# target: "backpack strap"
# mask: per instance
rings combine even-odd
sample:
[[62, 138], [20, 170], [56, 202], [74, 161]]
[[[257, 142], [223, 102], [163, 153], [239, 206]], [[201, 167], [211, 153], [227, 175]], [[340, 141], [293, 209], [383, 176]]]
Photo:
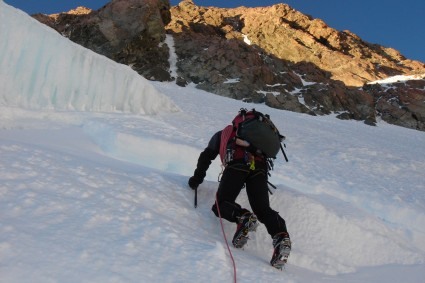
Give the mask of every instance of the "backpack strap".
[[221, 161], [223, 165], [227, 165], [225, 164], [230, 160], [226, 160], [227, 148], [228, 143], [234, 131], [234, 127], [232, 125], [228, 125], [222, 130], [220, 142], [220, 148], [219, 152]]

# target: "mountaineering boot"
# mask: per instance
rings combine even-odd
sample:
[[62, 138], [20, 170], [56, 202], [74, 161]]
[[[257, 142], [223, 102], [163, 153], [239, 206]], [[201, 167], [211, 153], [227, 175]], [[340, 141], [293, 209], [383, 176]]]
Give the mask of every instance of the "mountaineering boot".
[[286, 263], [290, 253], [291, 249], [291, 243], [289, 235], [287, 232], [277, 233], [273, 238], [273, 244], [274, 250], [272, 258], [270, 262], [272, 266], [278, 269], [282, 270], [283, 267]]
[[252, 232], [255, 231], [259, 224], [257, 222], [257, 217], [253, 214], [249, 212], [245, 212], [243, 215], [238, 218], [238, 222], [236, 231], [233, 238], [232, 242], [235, 248], [243, 248], [243, 247], [247, 242], [249, 238], [248, 237], [248, 232]]

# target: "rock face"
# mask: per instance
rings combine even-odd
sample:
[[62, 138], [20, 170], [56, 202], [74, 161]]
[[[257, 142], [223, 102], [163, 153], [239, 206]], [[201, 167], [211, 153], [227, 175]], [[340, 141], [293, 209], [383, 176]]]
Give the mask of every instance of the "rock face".
[[169, 51], [168, 46], [162, 44], [165, 38], [165, 31], [164, 27], [171, 19], [169, 0], [114, 0], [97, 11], [81, 7], [66, 13], [62, 13], [49, 16], [38, 14], [33, 17], [55, 29], [63, 35], [75, 42], [98, 53], [106, 56], [118, 62], [129, 65], [139, 73], [147, 78], [155, 80], [170, 80], [168, 59]]
[[[199, 7], [189, 0], [171, 8], [172, 19], [166, 30], [174, 35], [176, 53], [180, 59], [178, 63], [179, 75], [189, 82], [197, 83], [199, 88], [221, 95], [260, 103], [264, 102], [271, 107], [316, 115], [329, 114], [336, 111], [338, 118], [362, 120], [372, 125], [376, 122], [377, 115], [388, 122], [416, 129], [424, 129], [425, 121], [422, 115], [417, 115], [419, 108], [425, 109], [424, 103], [409, 108], [410, 113], [406, 115], [386, 100], [394, 101], [393, 97], [381, 92], [377, 93], [370, 92], [368, 87], [362, 87], [365, 83], [387, 77], [402, 74], [425, 73], [424, 63], [408, 60], [393, 49], [367, 43], [348, 31], [340, 32], [330, 28], [321, 20], [313, 19], [294, 10], [287, 5], [280, 4], [270, 7], [225, 9], [209, 7]], [[416, 98], [425, 98], [423, 89], [415, 89]], [[404, 90], [403, 98], [413, 90]], [[387, 111], [380, 111], [383, 106]]]
[[197, 6], [190, 0], [185, 0], [171, 9], [168, 0], [114, 0], [98, 11], [92, 11], [82, 8], [52, 16], [34, 15], [37, 19], [47, 24], [77, 43], [122, 63], [130, 65], [142, 75], [151, 80], [171, 80], [168, 60], [170, 48], [164, 43], [165, 33], [171, 34], [174, 39], [174, 48], [178, 58], [176, 83], [183, 86], [190, 82], [196, 83], [198, 88], [220, 95], [242, 100], [266, 104], [272, 107], [316, 115], [336, 113], [338, 118], [362, 120], [373, 126], [378, 117], [390, 123], [419, 130], [425, 130], [425, 97], [424, 78], [395, 84], [390, 87], [367, 83], [391, 76], [400, 75], [425, 74], [425, 64], [406, 59], [396, 50], [365, 42], [349, 31], [337, 31], [327, 26], [323, 21], [309, 17], [284, 4], [280, 4], [269, 7], [251, 8], [242, 7], [231, 9]]
[[363, 86], [364, 89], [373, 96], [377, 115], [389, 123], [418, 130], [425, 131], [425, 75], [420, 75], [414, 80], [403, 81], [387, 84], [368, 84]]
[[343, 81], [346, 86], [361, 86], [367, 82], [390, 76], [408, 72], [423, 71], [425, 67], [423, 63], [406, 60], [400, 53], [393, 49], [367, 43], [354, 34], [348, 31], [339, 32], [329, 27], [321, 20], [312, 18], [299, 12], [284, 4], [278, 4], [270, 7], [225, 9], [210, 7], [198, 7], [191, 0], [186, 0], [171, 9], [172, 21], [166, 28], [176, 33], [196, 33], [231, 39], [241, 40], [246, 36], [252, 44], [260, 48], [264, 53], [271, 54], [277, 58], [296, 63], [308, 62], [329, 73], [331, 79]]

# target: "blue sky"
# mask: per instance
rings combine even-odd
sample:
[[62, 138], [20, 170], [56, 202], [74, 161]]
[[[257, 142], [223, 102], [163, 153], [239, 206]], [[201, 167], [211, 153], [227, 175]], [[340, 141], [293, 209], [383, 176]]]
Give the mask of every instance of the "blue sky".
[[[358, 0], [354, 1], [332, 0], [317, 1], [311, 0], [296, 0], [276, 1], [271, 0], [253, 1], [244, 1], [236, 0], [228, 1], [194, 0], [195, 4], [202, 6], [231, 7], [244, 6], [250, 7], [260, 6], [268, 6], [278, 3], [286, 3], [302, 13], [310, 15], [315, 18], [319, 18], [326, 22], [329, 26], [338, 30], [349, 30], [359, 36], [365, 41], [397, 49], [407, 58], [421, 61], [425, 63], [425, 0], [406, 0], [402, 1], [396, 0], [379, 1], [369, 0]], [[20, 9], [30, 14], [38, 12], [48, 14], [67, 11], [78, 6], [83, 6], [93, 9], [99, 9], [110, 0], [75, 0], [71, 1], [41, 0], [34, 1], [22, 0], [3, 0], [8, 4]], [[171, 0], [171, 5], [177, 5], [180, 0]]]

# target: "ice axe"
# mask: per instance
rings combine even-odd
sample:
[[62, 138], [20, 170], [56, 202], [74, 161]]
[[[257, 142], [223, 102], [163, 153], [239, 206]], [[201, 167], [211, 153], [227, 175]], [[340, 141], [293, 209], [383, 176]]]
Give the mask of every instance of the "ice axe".
[[194, 207], [197, 208], [197, 187], [193, 190], [195, 191], [194, 198]]

